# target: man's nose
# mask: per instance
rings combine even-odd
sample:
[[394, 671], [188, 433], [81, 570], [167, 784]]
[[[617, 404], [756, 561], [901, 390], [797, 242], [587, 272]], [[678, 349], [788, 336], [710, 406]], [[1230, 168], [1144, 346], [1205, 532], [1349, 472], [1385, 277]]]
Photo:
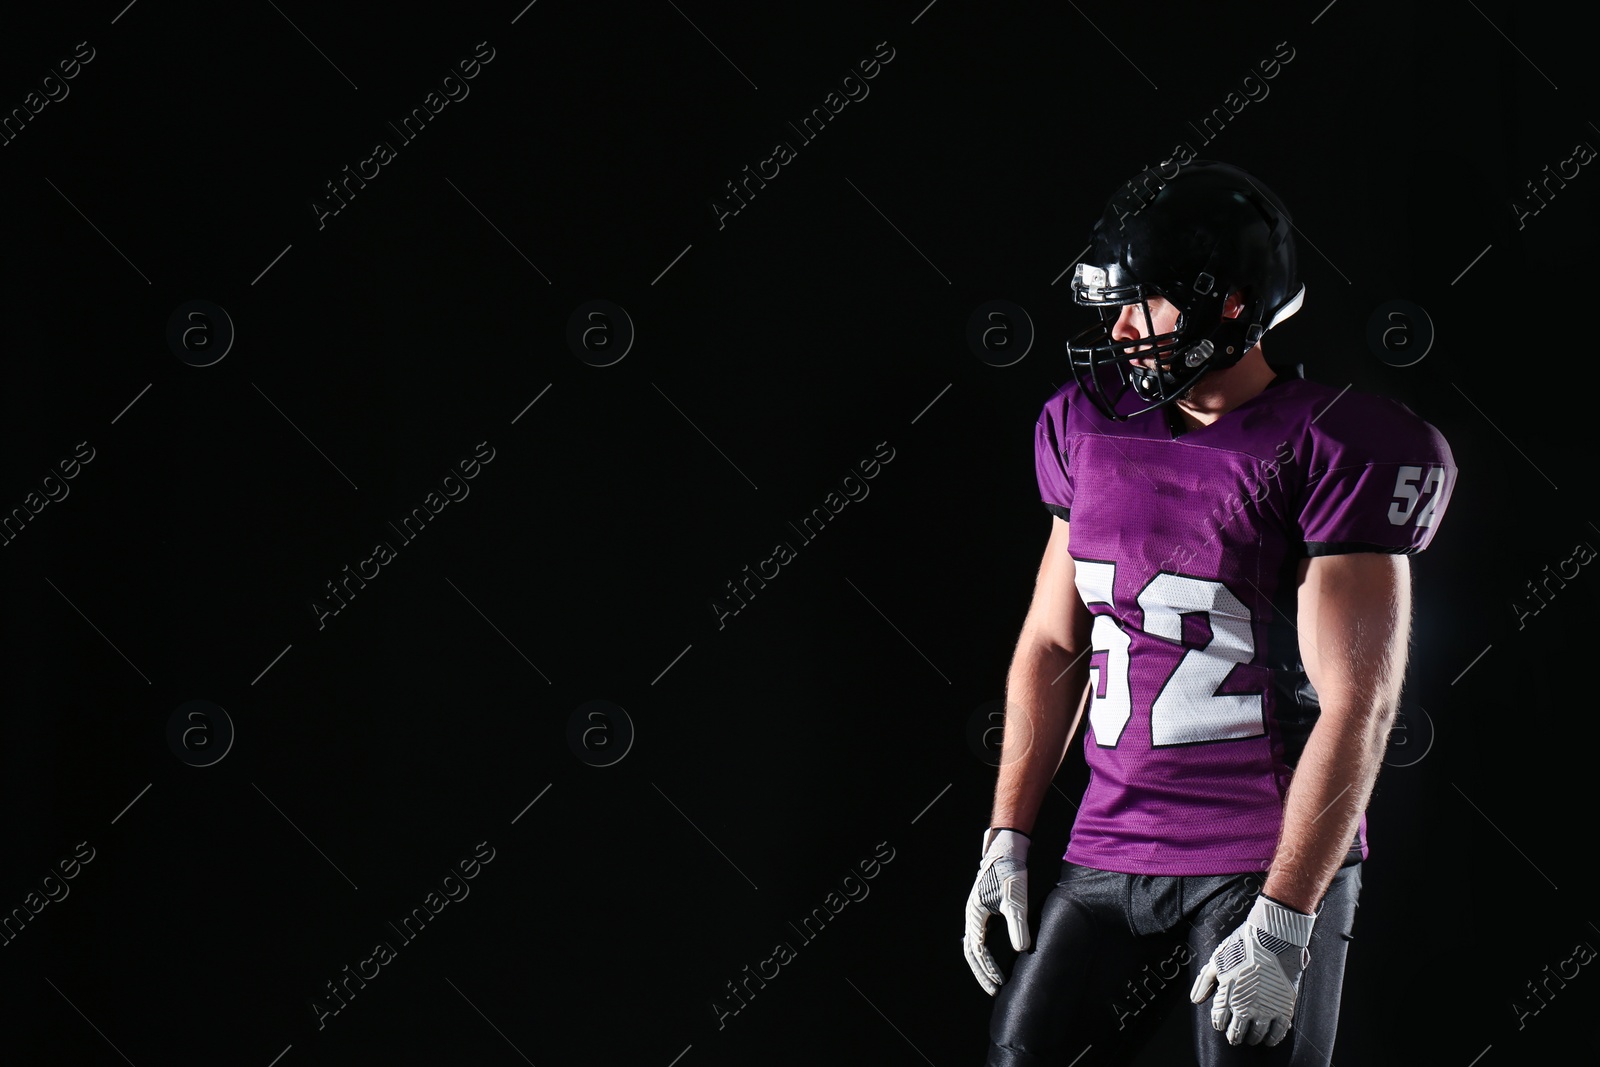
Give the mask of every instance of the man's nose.
[[1143, 317], [1139, 310], [1139, 305], [1131, 304], [1123, 307], [1112, 329], [1111, 334], [1113, 340], [1135, 340], [1144, 336], [1144, 326]]

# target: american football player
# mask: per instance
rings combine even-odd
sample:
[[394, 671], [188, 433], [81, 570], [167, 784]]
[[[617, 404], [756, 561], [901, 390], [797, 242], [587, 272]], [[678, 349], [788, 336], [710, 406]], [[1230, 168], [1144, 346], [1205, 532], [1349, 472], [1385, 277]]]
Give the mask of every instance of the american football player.
[[[987, 1067], [1122, 1063], [1175, 1005], [1190, 1002], [1198, 1064], [1295, 1065], [1330, 1062], [1366, 844], [1366, 810], [1403, 686], [1411, 614], [1409, 556], [1428, 547], [1445, 513], [1458, 471], [1440, 433], [1400, 403], [1269, 366], [1262, 344], [1304, 301], [1291, 219], [1282, 201], [1258, 179], [1226, 163], [1196, 160], [1170, 171], [1144, 171], [1109, 201], [1071, 285], [1076, 303], [1097, 309], [1100, 321], [1068, 341], [1072, 379], [1045, 402], [1034, 434], [1037, 484], [1052, 527], [1007, 680], [1004, 736], [995, 799], [965, 917], [964, 954], [979, 984], [993, 996]], [[1043, 898], [1037, 939], [1029, 928], [1028, 845], [1041, 802], [1085, 714], [1083, 750], [1090, 773], [1055, 884]], [[1001, 915], [1017, 960], [1006, 978], [986, 945], [988, 918]]]

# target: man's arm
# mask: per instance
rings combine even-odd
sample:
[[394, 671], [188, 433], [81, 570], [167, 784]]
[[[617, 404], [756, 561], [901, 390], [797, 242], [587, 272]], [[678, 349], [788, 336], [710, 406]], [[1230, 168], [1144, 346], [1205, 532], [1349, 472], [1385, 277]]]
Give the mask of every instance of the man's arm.
[[1092, 619], [1075, 586], [1075, 564], [1068, 551], [1069, 522], [1052, 516], [1052, 531], [1043, 555], [1030, 608], [1021, 631], [1007, 679], [1003, 741], [991, 826], [1010, 827], [1030, 834], [1042, 800], [1062, 762], [1067, 745], [1082, 715], [1089, 669], [1087, 652]]
[[1305, 913], [1313, 913], [1347, 852], [1373, 788], [1396, 713], [1406, 665], [1411, 613], [1409, 557], [1401, 554], [1353, 553], [1314, 557], [1305, 563], [1299, 591], [1298, 630], [1302, 662], [1319, 699], [1321, 713], [1306, 743], [1288, 792], [1280, 841], [1262, 892], [1265, 896]]

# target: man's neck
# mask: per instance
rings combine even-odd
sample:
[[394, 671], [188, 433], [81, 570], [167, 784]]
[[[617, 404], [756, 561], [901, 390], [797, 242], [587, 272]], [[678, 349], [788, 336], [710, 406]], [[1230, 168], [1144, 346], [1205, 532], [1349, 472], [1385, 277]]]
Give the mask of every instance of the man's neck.
[[1187, 430], [1209, 425], [1224, 414], [1260, 393], [1276, 376], [1257, 346], [1251, 349], [1240, 362], [1229, 368], [1208, 373], [1186, 394], [1172, 405], [1176, 416]]

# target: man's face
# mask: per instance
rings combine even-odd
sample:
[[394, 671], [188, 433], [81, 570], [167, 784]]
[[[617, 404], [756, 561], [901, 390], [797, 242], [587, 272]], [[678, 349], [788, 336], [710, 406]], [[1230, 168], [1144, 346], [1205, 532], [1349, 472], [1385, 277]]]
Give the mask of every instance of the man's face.
[[[1119, 341], [1134, 341], [1150, 335], [1150, 326], [1156, 335], [1170, 333], [1175, 330], [1180, 313], [1176, 306], [1160, 296], [1149, 296], [1148, 301], [1150, 320], [1147, 327], [1144, 308], [1139, 302], [1124, 306], [1111, 331], [1111, 339]], [[1148, 357], [1134, 360], [1135, 365], [1148, 369], [1155, 368], [1155, 360]], [[1150, 349], [1149, 344], [1124, 347], [1123, 352], [1128, 355]]]

